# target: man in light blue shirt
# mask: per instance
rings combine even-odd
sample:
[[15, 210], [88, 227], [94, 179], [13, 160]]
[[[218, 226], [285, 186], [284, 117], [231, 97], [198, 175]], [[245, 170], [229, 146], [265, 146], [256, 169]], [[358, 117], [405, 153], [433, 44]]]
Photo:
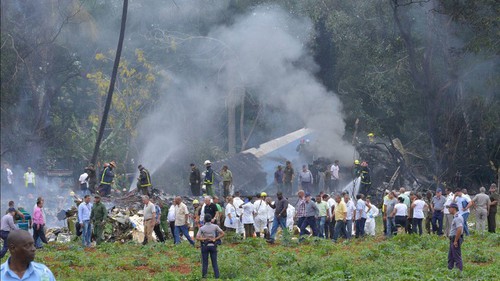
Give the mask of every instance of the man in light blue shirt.
[[80, 226], [82, 230], [82, 243], [84, 247], [90, 247], [91, 243], [91, 232], [92, 234], [91, 227], [90, 218], [92, 206], [92, 203], [90, 203], [91, 199], [91, 195], [85, 195], [84, 200], [85, 201], [81, 203], [78, 208], [78, 220], [80, 224]]
[[0, 266], [0, 280], [5, 281], [19, 280], [28, 281], [37, 281], [41, 280], [46, 281], [54, 281], [56, 280], [49, 268], [42, 264], [34, 262], [36, 247], [35, 249], [34, 241], [30, 233], [24, 230], [16, 230], [11, 231], [7, 239], [8, 246], [11, 257], [4, 263]]
[[469, 209], [472, 205], [472, 201], [467, 199], [463, 194], [461, 189], [457, 189], [455, 192], [454, 202], [458, 205], [458, 214], [462, 216], [464, 221], [463, 226], [463, 231], [467, 237], [470, 234], [468, 228], [467, 221], [470, 214], [470, 210]]

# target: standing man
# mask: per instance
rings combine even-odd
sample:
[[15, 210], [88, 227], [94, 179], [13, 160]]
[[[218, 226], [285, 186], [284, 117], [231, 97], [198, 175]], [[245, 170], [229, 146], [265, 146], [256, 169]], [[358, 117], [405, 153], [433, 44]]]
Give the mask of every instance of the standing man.
[[452, 222], [449, 237], [450, 243], [448, 257], [448, 269], [451, 270], [456, 267], [461, 271], [463, 270], [463, 266], [461, 254], [461, 245], [463, 241], [463, 231], [465, 222], [462, 216], [458, 213], [459, 207], [456, 203], [451, 203], [449, 207], [450, 212], [454, 218]]
[[355, 217], [356, 207], [353, 201], [349, 196], [346, 192], [344, 195], [344, 201], [346, 204], [347, 213], [346, 218], [346, 224], [345, 222], [346, 228], [346, 234], [348, 240], [352, 237], [353, 229], [353, 220]]
[[90, 164], [89, 166], [85, 168], [85, 170], [88, 175], [88, 186], [89, 190], [91, 193], [95, 193], [96, 192], [95, 187], [97, 183], [97, 179], [96, 170], [93, 164]]
[[385, 195], [383, 198], [382, 212], [383, 222], [383, 230], [384, 236], [387, 232], [387, 219], [385, 206], [387, 205], [389, 198], [389, 194], [390, 192], [387, 188], [384, 193]]
[[205, 174], [204, 183], [206, 189], [206, 193], [210, 196], [214, 196], [215, 194], [213, 187], [214, 181], [214, 174], [212, 169], [210, 160], [206, 160], [204, 163], [204, 164], [206, 168]]
[[24, 174], [25, 186], [31, 189], [34, 189], [36, 185], [36, 176], [34, 172], [33, 173], [31, 167], [28, 167], [27, 172]]
[[439, 188], [436, 191], [436, 195], [432, 198], [431, 205], [430, 204], [432, 215], [432, 226], [433, 232], [438, 234], [440, 236], [444, 235], [443, 234], [443, 222], [446, 199], [442, 194], [442, 190], [443, 189]]
[[300, 227], [300, 237], [299, 241], [303, 240], [305, 238], [302, 236], [307, 235], [306, 229], [308, 225], [311, 228], [313, 237], [314, 236], [318, 236], [318, 234], [316, 226], [316, 217], [318, 217], [319, 212], [318, 208], [315, 203], [311, 200], [311, 196], [310, 193], [306, 193], [305, 196], [305, 218], [303, 222], [299, 227]]
[[497, 191], [497, 187], [495, 183], [494, 183], [490, 185], [490, 190], [489, 188], [490, 194], [490, 210], [488, 214], [488, 232], [493, 233], [495, 233], [496, 229], [496, 216], [498, 203], [500, 199], [500, 196]]
[[11, 188], [13, 184], [13, 173], [11, 169], [10, 168], [9, 164], [5, 163], [4, 164], [5, 174], [6, 178], [6, 182], [10, 188], [9, 189], [9, 190], [13, 190]]
[[84, 195], [90, 194], [89, 189], [89, 181], [88, 183], [89, 176], [86, 169], [85, 168], [84, 173], [83, 173], [79, 176], [80, 190], [82, 196], [86, 196]]
[[472, 205], [472, 200], [468, 201], [467, 197], [463, 196], [462, 190], [458, 188], [455, 192], [455, 195], [454, 202], [457, 203], [459, 212], [458, 212], [463, 218], [463, 231], [467, 237], [470, 234], [468, 228], [467, 222], [470, 214], [470, 210], [469, 210]]
[[292, 184], [295, 177], [294, 170], [290, 161], [286, 161], [286, 164], [284, 172], [283, 182], [284, 186], [284, 190], [283, 194], [285, 194], [288, 196], [292, 194]]
[[490, 207], [491, 201], [488, 195], [485, 194], [486, 189], [484, 187], [480, 187], [479, 191], [481, 192], [475, 196], [473, 200], [473, 204], [476, 208], [476, 229], [479, 233], [483, 233], [486, 229], [486, 223], [489, 211], [490, 211]]
[[356, 220], [355, 226], [356, 230], [355, 235], [356, 238], [363, 237], [365, 234], [365, 225], [367, 217], [367, 208], [365, 207], [368, 207], [368, 212], [371, 208], [371, 204], [365, 204], [367, 203], [363, 200], [364, 196], [363, 194], [357, 194], [356, 198], [357, 200], [356, 205], [355, 222]]
[[13, 231], [18, 229], [17, 225], [15, 225], [14, 220], [14, 216], [17, 212], [15, 208], [9, 208], [6, 214], [1, 218], [0, 227], [0, 237], [2, 238], [3, 242], [3, 247], [0, 253], [0, 259], [4, 257], [8, 249], [8, 243], [7, 238], [9, 235], [9, 233]]
[[370, 171], [367, 161], [363, 161], [361, 164], [360, 177], [360, 183], [361, 181], [360, 189], [360, 193], [367, 194], [369, 191], [371, 187], [371, 182]]
[[330, 220], [330, 216], [328, 212], [329, 210], [327, 202], [323, 201], [321, 196], [319, 194], [316, 198], [316, 205], [318, 209], [318, 216], [316, 222], [316, 227], [318, 231], [318, 236], [321, 238], [325, 238], [325, 230], [326, 220]]
[[227, 165], [224, 165], [220, 173], [221, 177], [222, 175], [223, 185], [223, 196], [226, 197], [230, 195], [230, 188], [232, 184], [233, 180], [232, 172], [229, 170]]
[[281, 165], [279, 165], [278, 164], [277, 169], [274, 174], [274, 183], [278, 192], [283, 192], [284, 174], [283, 170]]
[[398, 202], [394, 191], [393, 191], [389, 193], [389, 195], [388, 199], [384, 204], [385, 214], [384, 214], [386, 221], [387, 225], [386, 230], [387, 228], [386, 236], [390, 238], [393, 234], [397, 233], [397, 230], [395, 222], [395, 217], [393, 213], [395, 206]]
[[253, 238], [254, 232], [255, 232], [254, 223], [255, 208], [251, 201], [253, 196], [249, 196], [245, 199], [244, 204], [243, 204], [238, 207], [242, 209], [242, 219], [241, 221], [244, 227], [245, 237], [246, 239], [251, 238]]
[[309, 170], [306, 164], [302, 166], [302, 170], [303, 171], [299, 172], [299, 180], [301, 189], [308, 193], [312, 192], [312, 185], [314, 181], [312, 173]]
[[254, 225], [257, 238], [261, 236], [259, 235], [267, 230], [267, 217], [268, 217], [265, 199], [261, 198], [264, 197], [264, 198], [268, 195], [264, 192], [256, 195], [257, 199], [253, 204], [254, 204], [255, 214]]
[[155, 224], [153, 230], [158, 240], [162, 243], [166, 242], [165, 241], [165, 237], [161, 229], [161, 220], [160, 218], [162, 213], [159, 205], [153, 202], [153, 203], [155, 207]]
[[42, 264], [34, 262], [36, 247], [35, 249], [33, 239], [27, 231], [23, 230], [13, 230], [7, 238], [8, 248], [11, 255], [7, 261], [1, 265], [0, 274], [0, 280], [4, 281], [21, 280], [32, 280], [55, 281], [55, 277], [48, 267]]
[[328, 239], [333, 239], [335, 223], [334, 212], [336, 204], [337, 204], [334, 198], [331, 197], [327, 194], [323, 194], [322, 199], [327, 203], [328, 209], [327, 216], [327, 220], [325, 224], [325, 237]]
[[101, 244], [103, 240], [103, 236], [104, 228], [106, 222], [107, 216], [107, 211], [105, 206], [101, 202], [101, 196], [96, 194], [95, 196], [94, 194], [94, 204], [91, 211], [90, 219], [93, 226], [95, 239], [96, 239], [96, 243], [97, 245]]
[[[47, 240], [45, 236], [45, 220], [42, 209], [43, 207], [44, 201], [42, 200], [37, 200], [37, 206], [34, 211], [33, 216], [33, 240], [36, 241], [39, 237], [43, 243], [48, 244]], [[41, 246], [38, 248], [42, 248]]]
[[175, 242], [175, 221], [176, 215], [175, 211], [176, 209], [175, 198], [173, 203], [172, 201], [172, 203], [170, 207], [169, 207], [167, 219], [168, 220], [170, 232], [172, 236], [172, 238]]
[[[300, 229], [306, 218], [306, 212], [305, 207], [306, 209], [306, 203], [305, 194], [304, 190], [299, 190], [297, 194], [298, 194], [298, 199], [297, 203], [295, 207], [296, 211], [295, 216], [297, 219], [297, 225]], [[309, 233], [306, 229], [306, 234], [310, 234]]]
[[152, 234], [154, 228], [156, 223], [156, 209], [154, 204], [149, 200], [149, 196], [145, 195], [142, 196], [142, 201], [144, 205], [143, 209], [144, 217], [144, 239], [141, 245], [145, 245], [149, 242], [154, 242], [154, 240]]
[[339, 164], [339, 160], [335, 160], [333, 165], [331, 167], [331, 181], [332, 191], [337, 191], [339, 187], [340, 178], [339, 173], [340, 169]]
[[[425, 209], [424, 208], [425, 223], [425, 227], [427, 234], [431, 234], [432, 232], [431, 226], [432, 224], [432, 216], [433, 216], [431, 208], [432, 206], [433, 195], [431, 191], [430, 190], [426, 192], [426, 195], [424, 199], [423, 199], [425, 203], [430, 207]], [[443, 211], [443, 221], [444, 219], [444, 210], [446, 209], [444, 206]]]
[[113, 170], [116, 166], [115, 162], [113, 161], [108, 164], [105, 164], [100, 176], [100, 189], [99, 191], [100, 195], [105, 196], [109, 196], [111, 192], [111, 184], [113, 183], [114, 177], [115, 176]]
[[266, 199], [266, 203], [272, 208], [274, 209], [274, 218], [270, 238], [267, 242], [273, 244], [275, 240], [275, 236], [279, 226], [282, 230], [285, 238], [288, 234], [288, 228], [286, 227], [287, 215], [288, 201], [281, 192], [277, 192], [277, 199], [278, 201], [273, 204], [271, 203], [271, 199], [269, 198]]
[[80, 228], [82, 229], [82, 236], [81, 234], [83, 247], [90, 247], [91, 245], [91, 226], [90, 219], [92, 207], [92, 206], [91, 202], [90, 204], [91, 198], [88, 194], [84, 196], [84, 202], [81, 203], [78, 207], [78, 220], [80, 224]]
[[190, 237], [188, 229], [189, 219], [189, 212], [187, 207], [182, 201], [181, 197], [177, 196], [174, 200], [175, 200], [175, 220], [174, 243], [177, 244], [181, 244], [180, 233], [184, 235], [191, 245], [195, 245], [194, 241]]
[[201, 175], [199, 170], [194, 163], [192, 163], [190, 164], [191, 170], [189, 179], [190, 189], [191, 187], [191, 192], [193, 196], [200, 196], [201, 187], [200, 189], [201, 181]]
[[[164, 235], [164, 239], [167, 239], [168, 237], [169, 230], [168, 221], [168, 210], [167, 203], [160, 200], [158, 203], [158, 205], [160, 209], [160, 231], [163, 231]], [[173, 238], [173, 234], [172, 232], [172, 236]]]
[[348, 196], [344, 197], [344, 201], [343, 199], [340, 195], [336, 195], [335, 197], [336, 207], [334, 211], [335, 211], [335, 228], [334, 233], [333, 240], [335, 243], [341, 234], [345, 239], [348, 239], [347, 231], [346, 225], [348, 212], [347, 207], [345, 203], [345, 198], [347, 197], [348, 199]]
[[152, 186], [151, 176], [148, 170], [146, 169], [141, 165], [139, 165], [138, 168], [139, 172], [140, 172], [138, 180], [139, 185], [139, 189], [141, 190], [143, 195], [151, 196]]

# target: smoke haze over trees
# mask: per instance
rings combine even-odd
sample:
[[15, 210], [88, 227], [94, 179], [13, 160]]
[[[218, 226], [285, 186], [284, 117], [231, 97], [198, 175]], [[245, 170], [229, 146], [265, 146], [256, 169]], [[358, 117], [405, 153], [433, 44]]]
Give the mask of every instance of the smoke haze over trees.
[[[356, 119], [360, 120], [359, 131], [362, 136], [372, 131], [382, 141], [399, 138], [407, 150], [418, 156], [410, 156], [410, 165], [428, 178], [451, 182], [460, 171], [463, 185], [477, 186], [494, 181], [500, 164], [500, 118], [498, 16], [499, 8], [495, 1], [400, 0], [362, 1], [263, 0], [259, 1], [144, 1], [130, 0], [124, 46], [113, 102], [99, 157], [100, 161], [117, 160], [119, 173], [134, 172], [139, 161], [151, 170], [159, 185], [183, 186], [188, 163], [223, 158], [303, 127], [317, 128], [321, 140], [320, 149], [325, 156], [338, 158], [348, 166], [354, 151], [350, 144]], [[21, 166], [33, 166], [38, 170], [57, 168], [81, 169], [90, 159], [105, 99], [119, 28], [122, 2], [98, 0], [42, 1], [2, 1], [1, 44], [1, 160]]]

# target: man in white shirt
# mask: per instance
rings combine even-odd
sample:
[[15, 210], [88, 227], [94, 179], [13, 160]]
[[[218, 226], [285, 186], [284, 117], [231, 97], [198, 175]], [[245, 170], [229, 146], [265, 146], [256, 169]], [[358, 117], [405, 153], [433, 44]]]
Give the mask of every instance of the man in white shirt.
[[90, 193], [88, 189], [89, 184], [88, 182], [89, 176], [87, 172], [85, 170], [84, 173], [80, 175], [79, 179], [81, 196], [84, 196], [88, 194], [90, 195]]
[[256, 195], [257, 199], [254, 203], [255, 215], [254, 225], [255, 229], [256, 235], [258, 238], [262, 232], [263, 234], [266, 228], [267, 230], [267, 216], [268, 218], [267, 210], [266, 206], [267, 206], [266, 202], [262, 199], [263, 195], [268, 195], [264, 192]]
[[29, 188], [35, 188], [36, 182], [36, 177], [34, 171], [33, 173], [31, 167], [28, 167], [28, 169], [26, 173], [24, 174], [25, 186]]
[[181, 232], [188, 241], [194, 247], [195, 243], [192, 239], [189, 234], [188, 228], [189, 218], [189, 212], [187, 207], [182, 201], [181, 197], [177, 196], [174, 200], [175, 206], [175, 222], [174, 239], [174, 243], [177, 244], [181, 243], [180, 234]]
[[[331, 173], [332, 187], [333, 191], [337, 191], [339, 184], [340, 177], [339, 176], [339, 171], [340, 169], [339, 164], [339, 160], [335, 160], [333, 165], [331, 167]], [[334, 201], [335, 201], [333, 198], [331, 199]]]
[[356, 207], [351, 199], [347, 193], [345, 194], [344, 195], [344, 201], [346, 204], [347, 209], [346, 224], [347, 239], [351, 239], [353, 232], [353, 222], [354, 214], [356, 210]]
[[172, 204], [169, 208], [167, 216], [167, 220], [169, 224], [169, 227], [171, 232], [172, 238], [174, 238], [175, 226], [175, 216], [176, 218], [175, 209], [175, 204], [173, 201]]
[[[244, 203], [242, 199], [240, 197], [240, 192], [238, 191], [234, 192], [233, 205], [235, 207], [237, 216], [237, 218], [239, 221], [242, 215], [243, 211], [243, 209], [239, 207]], [[236, 229], [236, 233], [241, 234], [245, 233], [244, 232], [244, 227], [241, 223], [237, 225], [239, 227]]]
[[83, 247], [90, 247], [91, 245], [91, 235], [92, 231], [91, 227], [90, 218], [92, 206], [91, 200], [91, 196], [87, 194], [87, 195], [84, 196], [84, 200], [78, 207], [78, 219], [80, 226], [82, 230], [82, 236], [81, 234]]
[[334, 214], [334, 210], [337, 204], [334, 199], [327, 194], [323, 194], [323, 200], [327, 203], [328, 209], [328, 220], [325, 224], [325, 238], [329, 239], [327, 238], [333, 239], [335, 224]]
[[6, 175], [7, 184], [10, 186], [12, 186], [13, 182], [13, 173], [8, 164], [6, 163], [4, 164]]

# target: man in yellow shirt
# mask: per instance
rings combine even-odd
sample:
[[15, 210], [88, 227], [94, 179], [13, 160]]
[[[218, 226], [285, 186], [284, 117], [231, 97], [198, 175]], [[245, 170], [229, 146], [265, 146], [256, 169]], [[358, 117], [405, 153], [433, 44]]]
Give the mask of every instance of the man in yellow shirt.
[[346, 226], [347, 211], [347, 207], [345, 203], [342, 199], [340, 195], [336, 195], [335, 198], [336, 203], [337, 201], [337, 206], [335, 207], [334, 214], [335, 214], [334, 218], [336, 222], [335, 225], [333, 241], [336, 242], [341, 233], [345, 239], [347, 239]]

